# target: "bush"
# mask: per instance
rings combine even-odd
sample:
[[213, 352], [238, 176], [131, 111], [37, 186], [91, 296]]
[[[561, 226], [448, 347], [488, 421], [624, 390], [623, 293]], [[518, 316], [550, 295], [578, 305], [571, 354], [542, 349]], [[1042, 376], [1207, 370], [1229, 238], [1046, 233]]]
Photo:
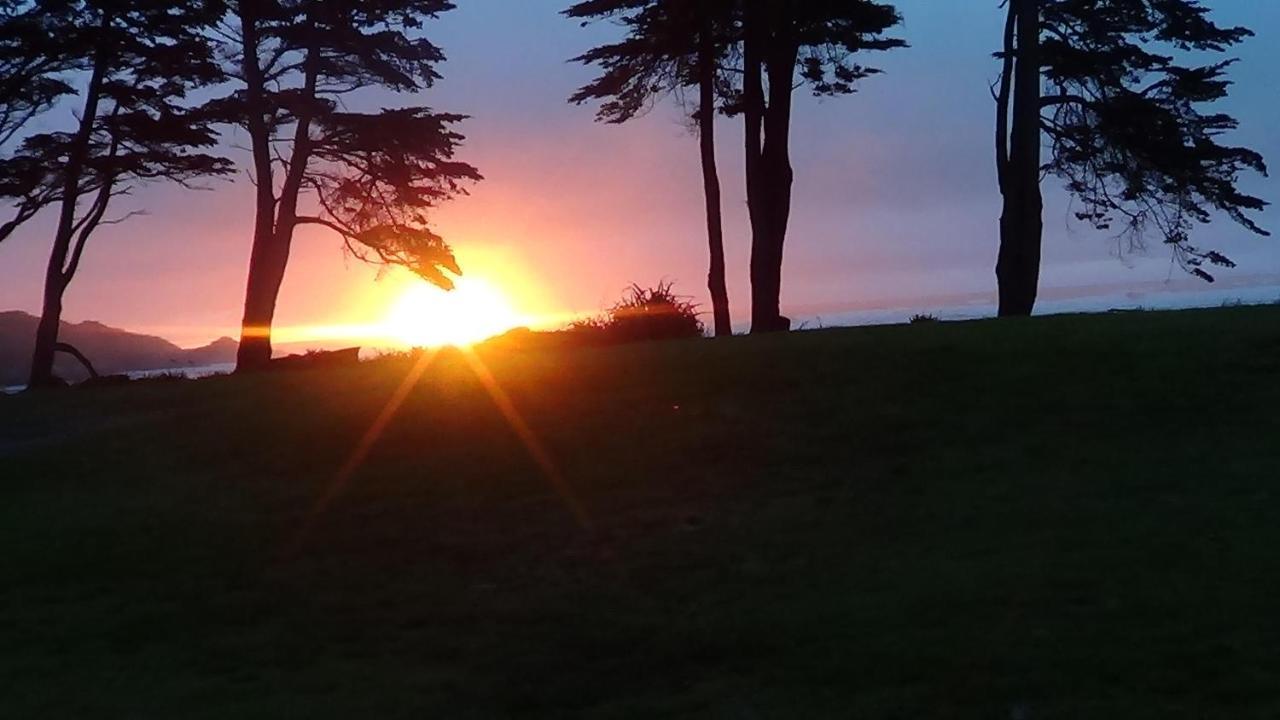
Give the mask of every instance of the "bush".
[[911, 324], [932, 323], [940, 322], [936, 316], [929, 314], [916, 314], [911, 316], [909, 321]]
[[578, 340], [598, 344], [617, 344], [633, 342], [698, 337], [704, 336], [705, 330], [696, 305], [688, 297], [676, 295], [671, 282], [659, 282], [654, 288], [644, 288], [634, 283], [627, 289], [622, 299], [603, 314], [575, 321], [565, 330], [566, 334]]

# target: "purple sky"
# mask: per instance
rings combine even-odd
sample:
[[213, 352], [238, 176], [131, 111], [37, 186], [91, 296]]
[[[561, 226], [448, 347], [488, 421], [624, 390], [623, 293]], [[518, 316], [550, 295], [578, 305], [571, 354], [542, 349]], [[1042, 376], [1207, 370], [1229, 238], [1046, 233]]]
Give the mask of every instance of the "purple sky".
[[[437, 227], [457, 248], [466, 271], [505, 285], [522, 311], [538, 315], [600, 309], [632, 281], [675, 280], [679, 289], [704, 301], [705, 245], [696, 143], [674, 101], [659, 106], [639, 121], [620, 127], [594, 124], [594, 108], [569, 106], [566, 98], [591, 72], [565, 60], [612, 35], [609, 25], [585, 29], [557, 15], [568, 0], [464, 0], [429, 32], [448, 54], [443, 83], [415, 102], [474, 116], [462, 128], [469, 139], [461, 156], [479, 167], [488, 179], [439, 213]], [[808, 308], [892, 303], [927, 296], [994, 291], [995, 228], [999, 209], [992, 159], [993, 109], [987, 88], [997, 69], [990, 55], [998, 43], [1002, 16], [996, 0], [902, 0], [903, 35], [913, 47], [870, 59], [887, 71], [850, 97], [818, 100], [800, 91], [794, 130], [795, 201], [785, 269], [784, 310], [803, 315]], [[249, 247], [251, 186], [244, 175], [200, 193], [159, 186], [141, 189], [128, 207], [145, 207], [150, 214], [104, 229], [93, 241], [69, 294], [65, 316], [158, 332], [188, 345], [235, 332]], [[336, 238], [311, 232], [298, 241], [280, 307], [281, 325], [356, 324], [380, 318], [403, 278], [376, 279], [377, 272], [343, 257]], [[1259, 35], [1240, 50], [1233, 98], [1223, 106], [1244, 123], [1234, 141], [1254, 146], [1280, 167], [1280, 1], [1273, 0], [1208, 0], [1220, 22], [1249, 24]], [[1145, 257], [1116, 258], [1114, 241], [1069, 219], [1067, 199], [1048, 181], [1044, 287], [1160, 282], [1170, 275], [1169, 257], [1157, 246]], [[721, 121], [719, 162], [724, 186], [731, 299], [738, 321], [746, 317], [748, 240], [737, 121]], [[52, 220], [46, 215], [0, 245], [0, 308], [37, 312]], [[1223, 221], [1199, 230], [1201, 244], [1223, 249], [1241, 264], [1234, 276], [1280, 275], [1280, 247]], [[1275, 180], [1249, 178], [1245, 188], [1269, 200], [1280, 200]], [[1280, 211], [1263, 215], [1263, 225], [1280, 231]], [[388, 98], [366, 97], [369, 104], [388, 104]]]

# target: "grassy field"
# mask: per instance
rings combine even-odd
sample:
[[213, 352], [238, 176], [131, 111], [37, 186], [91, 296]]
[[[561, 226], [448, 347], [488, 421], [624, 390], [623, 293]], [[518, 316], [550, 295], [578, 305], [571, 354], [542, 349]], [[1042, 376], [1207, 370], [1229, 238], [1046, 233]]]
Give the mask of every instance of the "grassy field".
[[415, 364], [407, 357], [345, 370], [145, 384], [0, 398], [0, 710], [3, 718], [1273, 718], [1280, 714], [1280, 307], [817, 331], [783, 336], [581, 350], [480, 352], [499, 397], [457, 350], [437, 355], [365, 454], [361, 442]]

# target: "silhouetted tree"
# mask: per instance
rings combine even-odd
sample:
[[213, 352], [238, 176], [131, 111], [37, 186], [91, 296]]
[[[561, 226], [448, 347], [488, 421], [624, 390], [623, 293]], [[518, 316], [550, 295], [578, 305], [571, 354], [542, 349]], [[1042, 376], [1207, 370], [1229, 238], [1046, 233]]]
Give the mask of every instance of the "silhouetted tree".
[[736, 42], [735, 0], [589, 0], [575, 4], [564, 12], [571, 18], [616, 19], [628, 30], [623, 41], [598, 47], [578, 57], [574, 61], [601, 66], [602, 75], [573, 94], [571, 102], [603, 101], [597, 119], [612, 123], [623, 123], [643, 112], [660, 98], [688, 87], [697, 88], [698, 103], [695, 116], [700, 145], [709, 250], [708, 287], [712, 303], [714, 335], [731, 336], [732, 330], [725, 270], [721, 192], [715, 153], [715, 121], [718, 100], [727, 82], [722, 78], [724, 60]]
[[790, 214], [793, 177], [789, 148], [793, 93], [798, 80], [808, 84], [816, 95], [838, 95], [852, 93], [857, 82], [880, 71], [854, 62], [856, 53], [904, 47], [904, 41], [883, 35], [902, 20], [893, 5], [867, 0], [742, 0], [743, 82], [739, 108], [745, 119], [747, 192], [752, 230], [751, 282], [752, 286], [752, 333], [788, 330], [791, 322], [780, 314], [781, 273], [784, 246]]
[[[1179, 63], [1194, 51], [1221, 53], [1252, 34], [1247, 28], [1219, 28], [1197, 0], [1006, 0], [1007, 17], [1002, 50], [997, 55], [1004, 65], [994, 93], [997, 104], [997, 162], [1004, 205], [997, 272], [1001, 315], [1027, 315], [1033, 310], [1038, 288], [1042, 235], [1041, 177], [1045, 172], [1059, 176], [1083, 207], [1076, 217], [1107, 230], [1119, 221], [1129, 242], [1140, 245], [1144, 231], [1154, 227], [1185, 269], [1212, 282], [1204, 263], [1231, 266], [1231, 261], [1216, 251], [1202, 251], [1188, 242], [1194, 224], [1208, 222], [1216, 209], [1255, 233], [1266, 234], [1246, 213], [1264, 208], [1265, 202], [1238, 191], [1237, 178], [1244, 170], [1266, 171], [1262, 157], [1251, 150], [1219, 144], [1220, 136], [1238, 125], [1228, 114], [1202, 112], [1203, 105], [1226, 97], [1229, 83], [1225, 78], [1231, 59], [1198, 66]], [[1049, 158], [1042, 158], [1042, 138], [1049, 138]]]
[[46, 183], [46, 176], [53, 171], [43, 159], [37, 158], [35, 162], [14, 152], [29, 121], [49, 109], [58, 99], [75, 91], [64, 78], [67, 73], [82, 68], [84, 58], [65, 44], [52, 30], [65, 26], [70, 6], [61, 3], [57, 8], [17, 0], [0, 2], [0, 154], [0, 197], [16, 201], [12, 214], [0, 224], [0, 243], [21, 225], [58, 199], [58, 184]]
[[[429, 88], [438, 77], [434, 66], [443, 60], [442, 51], [419, 34], [427, 21], [454, 7], [448, 0], [240, 0], [229, 3], [230, 13], [217, 30], [232, 60], [228, 70], [242, 86], [232, 95], [211, 103], [210, 112], [248, 132], [256, 192], [255, 221], [237, 369], [259, 369], [271, 361], [271, 325], [295, 230], [302, 224], [318, 224], [339, 233], [348, 251], [363, 260], [404, 266], [443, 289], [453, 288], [446, 272], [460, 273], [449, 245], [427, 227], [427, 210], [464, 191], [462, 183], [481, 179], [475, 168], [452, 159], [462, 137], [451, 128], [464, 117], [415, 107], [367, 113], [344, 111], [341, 100], [369, 87], [410, 94]], [[303, 200], [313, 203], [314, 211], [304, 209]]]
[[[41, 319], [37, 331], [30, 378], [31, 387], [54, 383], [53, 369], [64, 294], [80, 265], [88, 239], [100, 225], [119, 221], [104, 219], [113, 199], [129, 192], [134, 183], [160, 179], [182, 182], [230, 170], [224, 160], [198, 151], [216, 144], [207, 123], [192, 115], [181, 103], [191, 89], [221, 80], [210, 46], [199, 32], [215, 17], [212, 5], [201, 0], [171, 0], [165, 4], [130, 0], [83, 0], [76, 2], [31, 2], [39, 30], [31, 32], [33, 54], [58, 58], [64, 71], [76, 71], [78, 107], [75, 127], [68, 131], [39, 133], [25, 137], [6, 166], [4, 192], [16, 200], [21, 213], [35, 206], [57, 205], [59, 213], [46, 275]], [[38, 74], [35, 81], [46, 89], [34, 101], [36, 105], [68, 92], [69, 79]]]

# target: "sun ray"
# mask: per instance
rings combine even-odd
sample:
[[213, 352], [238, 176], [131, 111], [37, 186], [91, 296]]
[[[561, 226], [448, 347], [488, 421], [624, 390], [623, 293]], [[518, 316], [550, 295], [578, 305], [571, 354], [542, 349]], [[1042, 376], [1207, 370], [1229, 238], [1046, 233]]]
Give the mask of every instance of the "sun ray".
[[594, 524], [586, 508], [537, 436], [521, 415], [510, 398], [476, 352], [469, 348], [460, 348], [461, 353], [477, 378], [528, 452], [554, 490], [560, 497], [583, 530], [590, 532], [594, 530]]
[[[318, 521], [349, 484], [356, 472], [365, 462], [374, 447], [439, 353], [432, 351], [422, 351], [409, 371], [357, 443], [348, 457], [307, 513], [297, 532], [285, 546], [281, 554], [285, 558], [294, 557], [306, 542]], [[589, 533], [594, 531], [594, 523], [585, 506], [537, 435], [524, 419], [506, 392], [476, 352], [466, 346], [457, 348], [468, 366], [551, 487], [564, 503], [579, 526]]]
[[306, 540], [318, 519], [347, 486], [358, 468], [364, 463], [374, 446], [412, 391], [417, 385], [437, 354], [432, 351], [422, 351], [405, 377], [393, 393], [368, 429], [362, 436], [349, 456], [309, 511], [295, 536], [285, 547], [284, 556], [291, 557], [298, 551]]

